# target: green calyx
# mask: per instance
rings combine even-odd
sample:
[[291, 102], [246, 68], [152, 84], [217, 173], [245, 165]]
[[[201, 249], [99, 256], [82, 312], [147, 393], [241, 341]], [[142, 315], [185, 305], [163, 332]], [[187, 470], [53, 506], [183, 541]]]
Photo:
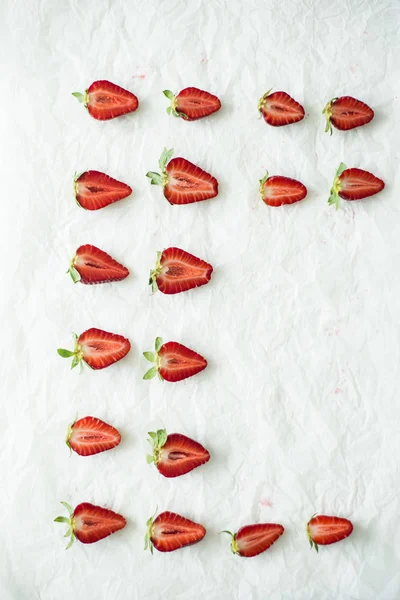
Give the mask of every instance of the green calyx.
[[74, 510], [69, 504], [65, 502], [61, 502], [64, 507], [68, 510], [69, 514], [69, 518], [62, 516], [56, 517], [53, 522], [64, 523], [68, 525], [68, 529], [64, 536], [65, 537], [70, 537], [69, 543], [66, 547], [67, 550], [72, 546], [75, 540], [74, 527], [74, 520], [73, 516]]
[[89, 97], [88, 90], [85, 90], [85, 92], [83, 94], [79, 92], [73, 92], [72, 95], [81, 103], [87, 108], [89, 101]]
[[72, 430], [78, 418], [78, 412], [73, 422], [68, 426], [67, 434], [65, 440], [66, 445], [67, 445], [70, 450], [70, 454], [72, 453], [72, 449], [69, 441], [72, 434]]
[[260, 185], [259, 190], [261, 197], [263, 197], [264, 193], [264, 185], [266, 182], [269, 176], [268, 172], [267, 170], [263, 178], [259, 180]]
[[156, 509], [153, 515], [147, 520], [146, 525], [147, 529], [146, 529], [144, 550], [150, 549], [150, 550], [153, 555], [153, 544], [151, 540], [153, 536], [153, 524], [155, 515], [158, 509], [158, 507], [156, 507]]
[[330, 195], [328, 201], [328, 205], [335, 205], [337, 211], [340, 205], [340, 198], [339, 193], [341, 189], [341, 182], [340, 177], [346, 169], [346, 165], [342, 162], [339, 166], [336, 172], [334, 180], [330, 191]]
[[234, 554], [240, 554], [238, 546], [236, 539], [237, 535], [237, 533], [233, 533], [227, 530], [224, 530], [219, 533], [225, 533], [230, 535], [231, 537], [231, 545], [230, 543], [231, 552]]
[[177, 108], [177, 99], [173, 92], [169, 90], [164, 90], [163, 93], [170, 101], [171, 99], [171, 103], [170, 105], [166, 110], [169, 115], [173, 115], [174, 117], [179, 118], [188, 119], [187, 115], [181, 111], [180, 112]]
[[163, 188], [167, 185], [168, 181], [168, 175], [166, 169], [166, 167], [171, 158], [173, 153], [173, 149], [167, 150], [167, 148], [165, 147], [159, 160], [159, 167], [161, 170], [161, 174], [159, 173], [150, 171], [146, 173], [146, 177], [150, 178], [152, 185], [159, 185], [163, 187]]
[[70, 266], [67, 272], [71, 277], [74, 283], [78, 283], [81, 279], [81, 275], [80, 274], [75, 267], [75, 265], [76, 255], [75, 254], [70, 264]]
[[165, 429], [162, 429], [155, 432], [148, 432], [149, 438], [147, 441], [152, 445], [153, 449], [153, 455], [147, 455], [147, 463], [149, 464], [153, 463], [157, 465], [160, 459], [161, 450], [165, 444], [167, 440], [168, 435]]
[[75, 342], [75, 346], [73, 351], [58, 348], [57, 352], [61, 357], [66, 358], [73, 358], [71, 366], [71, 369], [75, 368], [79, 364], [81, 364], [81, 368], [84, 362], [83, 351], [79, 342], [79, 337], [74, 333], [72, 333]]
[[332, 112], [332, 107], [333, 103], [339, 98], [333, 98], [332, 100], [327, 103], [322, 113], [326, 118], [326, 123], [325, 132], [329, 132], [331, 136], [333, 131], [331, 122]]
[[258, 111], [261, 113], [265, 105], [266, 101], [266, 99], [270, 94], [273, 88], [271, 88], [261, 97], [258, 103]]
[[162, 253], [161, 251], [157, 251], [157, 259], [156, 264], [154, 269], [150, 271], [149, 284], [152, 288], [152, 293], [154, 293], [158, 290], [157, 279], [158, 275], [160, 275], [162, 268], [161, 261]]
[[159, 370], [160, 368], [160, 362], [159, 351], [163, 344], [161, 337], [157, 337], [155, 341], [155, 352], [143, 352], [144, 357], [150, 362], [154, 363], [154, 366], [152, 367], [144, 374], [143, 379], [147, 380], [152, 379], [157, 375], [162, 382], [164, 380]]
[[78, 187], [78, 181], [81, 176], [84, 172], [79, 173], [75, 172], [73, 182], [73, 191], [76, 204], [81, 208], [83, 208], [78, 201], [77, 197], [79, 192]]
[[319, 549], [318, 544], [316, 544], [312, 538], [310, 529], [309, 524], [314, 517], [315, 517], [317, 513], [315, 513], [310, 519], [307, 524], [306, 529], [306, 530], [310, 545], [310, 550], [311, 548], [312, 550], [313, 546], [318, 554]]

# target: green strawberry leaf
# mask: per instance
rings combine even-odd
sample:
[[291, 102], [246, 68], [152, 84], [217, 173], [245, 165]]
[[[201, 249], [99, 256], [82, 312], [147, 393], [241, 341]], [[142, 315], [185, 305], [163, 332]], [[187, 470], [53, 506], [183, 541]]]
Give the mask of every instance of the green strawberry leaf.
[[55, 517], [54, 522], [62, 523], [66, 523], [69, 524], [69, 518], [61, 516], [60, 516], [56, 518]]
[[165, 429], [161, 429], [163, 430], [158, 430], [157, 434], [158, 442], [158, 446], [163, 447], [165, 444], [167, 440], [167, 433]]
[[336, 173], [336, 177], [338, 177], [347, 169], [346, 165], [342, 162], [341, 162], [338, 168]]
[[143, 354], [146, 359], [151, 362], [155, 362], [155, 357], [154, 353], [150, 352], [143, 352]]
[[166, 110], [167, 114], [170, 115], [171, 115], [172, 111], [172, 107], [170, 105]]
[[60, 354], [58, 355], [64, 358], [69, 358], [73, 356], [74, 356], [74, 352], [72, 351], [67, 350], [63, 349], [57, 349], [57, 353]]
[[78, 271], [71, 265], [71, 266], [67, 272], [68, 273], [69, 273], [74, 283], [76, 283], [80, 281], [81, 277]]
[[144, 374], [143, 378], [144, 380], [148, 380], [153, 378], [155, 377], [157, 373], [157, 369], [156, 367], [152, 367]]
[[161, 348], [163, 344], [162, 338], [161, 337], [157, 337], [155, 341], [155, 352], [158, 353]]
[[80, 103], [84, 103], [85, 99], [85, 94], [83, 94], [79, 92], [73, 92], [72, 95], [76, 98], [77, 98]]
[[267, 180], [269, 175], [267, 170], [266, 173], [262, 179], [258, 181], [260, 181], [260, 186], [263, 186]]
[[158, 173], [149, 171], [149, 172], [146, 173], [146, 177], [150, 178], [151, 180], [151, 184], [154, 185], [158, 185], [163, 186], [163, 180], [162, 176]]
[[152, 455], [147, 455], [146, 458], [147, 464], [150, 464], [154, 462], [154, 459]]
[[168, 151], [166, 147], [165, 146], [159, 161], [159, 166], [162, 171], [164, 171], [166, 166], [170, 160], [173, 154], [173, 148], [169, 150]]
[[148, 435], [153, 439], [151, 440], [156, 441], [157, 439], [157, 433], [155, 432], [148, 432]]
[[175, 97], [173, 93], [171, 92], [173, 91], [168, 90], [164, 90], [163, 93], [166, 97], [172, 101]]

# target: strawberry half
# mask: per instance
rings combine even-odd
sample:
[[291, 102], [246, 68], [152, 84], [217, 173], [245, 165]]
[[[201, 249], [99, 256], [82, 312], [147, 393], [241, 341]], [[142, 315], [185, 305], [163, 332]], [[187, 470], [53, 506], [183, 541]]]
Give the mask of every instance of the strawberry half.
[[271, 89], [263, 95], [258, 104], [258, 109], [267, 123], [275, 127], [288, 125], [300, 121], [304, 118], [305, 114], [304, 108], [288, 94], [282, 91], [275, 92], [271, 94]]
[[310, 544], [310, 548], [314, 547], [318, 553], [318, 545], [328, 545], [343, 540], [351, 534], [353, 530], [353, 525], [348, 519], [333, 516], [319, 515], [311, 518], [307, 525], [307, 533]]
[[155, 269], [150, 271], [150, 278], [149, 283], [152, 287], [153, 293], [159, 290], [165, 294], [174, 294], [189, 290], [206, 284], [210, 281], [213, 270], [212, 266], [201, 259], [181, 249], [174, 247], [170, 247], [161, 252], [157, 252], [157, 260]]
[[125, 527], [126, 523], [126, 519], [121, 515], [111, 510], [85, 502], [80, 504], [74, 509], [65, 502], [62, 503], [69, 513], [69, 518], [61, 516], [54, 519], [55, 522], [67, 523], [68, 529], [64, 537], [70, 537], [70, 540], [66, 548], [67, 549], [71, 547], [76, 537], [81, 543], [88, 544], [93, 543], [98, 541]]
[[106, 174], [93, 170], [82, 173], [74, 178], [74, 191], [77, 204], [84, 209], [92, 211], [101, 209], [117, 201], [129, 196], [132, 192], [132, 188], [126, 184], [115, 179]]
[[206, 368], [207, 362], [202, 356], [181, 344], [176, 342], [168, 342], [163, 344], [161, 337], [157, 337], [155, 341], [155, 353], [151, 352], [144, 352], [143, 354], [147, 360], [156, 364], [146, 372], [142, 379], [153, 379], [158, 373], [159, 379], [171, 382], [177, 382], [197, 374]]
[[210, 458], [210, 454], [201, 444], [182, 434], [175, 433], [167, 435], [166, 429], [155, 432], [149, 432], [150, 439], [148, 439], [149, 443], [153, 445], [153, 455], [147, 455], [147, 460], [148, 464], [154, 463], [161, 474], [167, 478], [171, 478], [181, 476], [206, 463]]
[[352, 168], [348, 169], [344, 163], [340, 163], [333, 182], [328, 201], [328, 205], [335, 205], [337, 210], [340, 204], [340, 198], [351, 201], [358, 200], [374, 195], [382, 191], [385, 186], [383, 181], [367, 171], [356, 168]]
[[88, 89], [84, 93], [76, 92], [72, 93], [87, 109], [90, 115], [98, 120], [109, 120], [122, 115], [135, 111], [138, 107], [139, 103], [137, 98], [134, 94], [123, 88], [113, 83], [106, 80], [100, 80], [92, 83]]
[[179, 118], [179, 117], [187, 121], [192, 121], [200, 119], [210, 115], [218, 111], [221, 107], [221, 103], [218, 97], [207, 92], [194, 87], [190, 87], [184, 89], [175, 96], [170, 90], [163, 90], [164, 95], [171, 101], [171, 105], [167, 109], [167, 113]]
[[163, 187], [164, 195], [170, 204], [187, 204], [206, 200], [217, 196], [218, 192], [218, 182], [213, 176], [182, 157], [171, 159], [174, 149], [168, 150], [165, 147], [159, 161], [159, 166], [162, 173], [149, 172], [145, 175], [150, 178], [153, 185], [159, 185]]
[[162, 552], [171, 552], [183, 547], [197, 543], [203, 539], [206, 534], [206, 530], [203, 526], [177, 514], [168, 511], [159, 514], [156, 518], [150, 517], [147, 522], [147, 530], [145, 538], [145, 550], [150, 549], [153, 554], [153, 547]]
[[73, 422], [68, 428], [66, 439], [66, 443], [69, 448], [81, 456], [89, 456], [112, 449], [119, 445], [121, 437], [117, 429], [97, 418], [91, 416], [87, 416]]
[[307, 194], [307, 188], [299, 181], [283, 176], [268, 176], [268, 171], [266, 174], [260, 181], [260, 187], [259, 189], [262, 200], [269, 206], [276, 207], [287, 204], [291, 204], [299, 201], [305, 198]]
[[322, 112], [326, 117], [326, 123], [325, 132], [329, 132], [332, 136], [332, 125], [339, 130], [349, 130], [369, 123], [374, 118], [374, 111], [368, 105], [361, 101], [349, 96], [334, 98], [327, 104]]
[[265, 524], [255, 524], [242, 527], [235, 534], [225, 530], [221, 533], [228, 533], [231, 537], [231, 552], [243, 557], [253, 557], [258, 555], [267, 550], [284, 532], [284, 527], [279, 524], [274, 524], [269, 523]]
[[121, 335], [111, 333], [95, 328], [91, 328], [82, 333], [79, 337], [74, 333], [75, 347], [73, 351], [62, 349], [58, 349], [58, 353], [61, 357], [66, 358], [73, 357], [72, 368], [84, 363], [93, 369], [98, 370], [105, 368], [124, 358], [130, 350], [131, 346], [129, 340]]
[[80, 282], [84, 284], [96, 284], [124, 280], [129, 274], [128, 269], [112, 258], [109, 254], [90, 244], [86, 244], [79, 247], [76, 251], [68, 271], [74, 283]]

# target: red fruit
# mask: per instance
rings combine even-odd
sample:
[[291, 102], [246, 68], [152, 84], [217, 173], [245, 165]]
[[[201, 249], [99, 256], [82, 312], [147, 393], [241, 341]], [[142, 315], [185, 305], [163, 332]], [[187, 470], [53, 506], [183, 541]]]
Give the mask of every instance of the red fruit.
[[105, 80], [102, 80], [93, 82], [84, 94], [75, 91], [72, 95], [76, 97], [88, 110], [89, 114], [97, 120], [108, 120], [135, 111], [138, 107], [139, 102], [137, 98], [134, 94], [115, 84]]
[[85, 544], [93, 543], [98, 541], [125, 527], [126, 523], [126, 519], [121, 515], [111, 510], [85, 502], [78, 505], [74, 510], [68, 503], [61, 502], [66, 507], [70, 514], [69, 518], [59, 516], [54, 521], [68, 524], [68, 530], [64, 537], [71, 537], [67, 549], [71, 547], [76, 538], [81, 542]]
[[311, 549], [313, 545], [318, 553], [318, 545], [328, 545], [343, 540], [351, 534], [353, 530], [353, 525], [348, 519], [332, 516], [319, 515], [311, 518], [307, 525], [307, 533]]
[[188, 121], [192, 121], [200, 119], [218, 111], [221, 107], [221, 102], [217, 97], [207, 92], [194, 87], [184, 88], [176, 97], [171, 91], [167, 90], [163, 92], [166, 97], [171, 100], [171, 105], [167, 109], [167, 113], [176, 117], [180, 117]]
[[341, 163], [336, 173], [328, 201], [328, 205], [335, 205], [338, 210], [340, 203], [339, 197], [349, 201], [354, 200], [359, 200], [379, 193], [385, 186], [383, 181], [367, 171], [356, 168], [347, 169], [345, 164]]
[[258, 109], [268, 124], [274, 126], [283, 126], [301, 121], [304, 117], [305, 113], [303, 107], [288, 94], [286, 92], [280, 91], [270, 94], [271, 90], [264, 94], [258, 103]]
[[158, 374], [159, 378], [170, 382], [177, 382], [197, 374], [206, 368], [207, 362], [202, 356], [181, 344], [176, 342], [172, 342], [162, 343], [162, 339], [158, 337], [155, 342], [155, 353], [151, 352], [145, 352], [143, 353], [147, 360], [156, 364], [144, 374], [143, 379], [151, 379]]
[[74, 189], [76, 201], [78, 205], [87, 210], [97, 210], [105, 207], [132, 194], [132, 188], [126, 184], [115, 179], [99, 171], [90, 170], [78, 175], [74, 180]]
[[163, 252], [157, 252], [157, 262], [154, 270], [151, 270], [149, 283], [152, 287], [153, 293], [159, 289], [163, 294], [174, 294], [207, 284], [210, 280], [213, 269], [211, 265], [189, 253], [178, 248], [173, 247], [165, 249]]
[[79, 337], [75, 334], [73, 334], [75, 341], [75, 347], [73, 351], [58, 349], [58, 354], [64, 358], [73, 357], [71, 369], [83, 362], [93, 369], [98, 370], [109, 366], [122, 359], [130, 350], [131, 346], [129, 340], [121, 335], [111, 333], [95, 328], [91, 328], [82, 333]]
[[218, 182], [213, 176], [187, 160], [183, 158], [175, 158], [171, 160], [173, 149], [169, 151], [165, 147], [159, 162], [159, 166], [163, 174], [149, 172], [145, 175], [150, 178], [153, 185], [162, 185], [164, 194], [170, 204], [187, 204], [201, 201], [215, 197], [218, 193]]
[[155, 432], [149, 432], [150, 439], [148, 441], [153, 445], [153, 454], [147, 456], [147, 461], [150, 465], [153, 461], [159, 472], [166, 477], [170, 478], [183, 475], [204, 464], [210, 459], [210, 454], [202, 445], [186, 436], [181, 434], [176, 433], [167, 435], [166, 429]]
[[269, 177], [267, 172], [263, 179], [260, 180], [260, 194], [264, 202], [270, 206], [277, 207], [286, 204], [291, 204], [305, 198], [307, 194], [307, 188], [299, 181], [283, 176], [273, 176]]
[[170, 552], [186, 546], [194, 544], [202, 540], [206, 534], [205, 528], [200, 524], [194, 522], [177, 514], [168, 511], [159, 514], [156, 518], [152, 517], [147, 521], [147, 532], [145, 538], [145, 550], [149, 548], [153, 554], [153, 547], [162, 552]]
[[222, 532], [231, 535], [231, 551], [243, 557], [253, 557], [267, 550], [284, 532], [284, 528], [283, 525], [267, 523], [268, 524], [256, 524], [245, 526], [239, 529], [238, 532], [233, 534], [228, 531]]
[[128, 269], [116, 261], [107, 253], [92, 245], [86, 244], [78, 248], [71, 262], [68, 272], [75, 284], [78, 281], [84, 284], [96, 284], [124, 280], [129, 274]]
[[349, 96], [344, 96], [337, 98], [333, 98], [325, 107], [322, 114], [326, 115], [326, 125], [325, 132], [332, 134], [332, 125], [339, 130], [347, 130], [367, 124], [374, 118], [374, 111], [365, 103]]
[[117, 429], [97, 418], [88, 416], [77, 420], [69, 426], [66, 439], [66, 443], [69, 448], [81, 456], [87, 456], [92, 455], [109, 450], [119, 445], [121, 437]]

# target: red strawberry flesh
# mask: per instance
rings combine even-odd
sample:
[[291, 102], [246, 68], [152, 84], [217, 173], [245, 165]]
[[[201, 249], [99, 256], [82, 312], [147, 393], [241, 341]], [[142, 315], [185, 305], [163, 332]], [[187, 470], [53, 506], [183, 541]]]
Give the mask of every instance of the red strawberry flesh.
[[145, 548], [150, 547], [151, 551], [154, 546], [159, 552], [171, 552], [186, 546], [195, 544], [202, 540], [206, 534], [206, 530], [203, 526], [177, 514], [167, 511], [158, 515], [155, 519], [151, 518], [147, 523], [148, 529], [146, 537], [146, 544]]
[[188, 121], [192, 121], [200, 119], [210, 115], [218, 111], [221, 107], [221, 103], [218, 97], [207, 92], [194, 87], [190, 87], [184, 89], [175, 96], [167, 90], [163, 93], [172, 100], [170, 110], [174, 115], [182, 118]]
[[332, 125], [339, 130], [349, 130], [369, 123], [374, 118], [374, 111], [368, 105], [361, 101], [349, 96], [337, 97], [328, 102], [323, 112], [327, 119], [325, 131], [332, 133]]
[[100, 80], [92, 83], [89, 88], [84, 92], [86, 94], [72, 93], [87, 108], [90, 115], [98, 120], [109, 120], [136, 110], [139, 104], [136, 96], [127, 90], [113, 83], [106, 80]]
[[129, 274], [128, 269], [112, 258], [109, 254], [90, 244], [79, 246], [71, 263], [69, 272], [74, 282], [79, 282], [85, 284], [96, 284], [124, 280]]
[[129, 340], [123, 336], [95, 328], [91, 328], [81, 334], [79, 337], [75, 336], [75, 346], [74, 351], [70, 351], [62, 349], [58, 349], [58, 354], [64, 358], [73, 357], [72, 368], [83, 361], [93, 369], [97, 370], [105, 368], [122, 359], [130, 350], [131, 346]]
[[161, 338], [156, 338], [155, 347], [155, 353], [147, 352], [143, 353], [147, 360], [155, 364], [146, 374], [145, 372], [144, 379], [152, 379], [158, 373], [160, 379], [172, 382], [177, 382], [197, 374], [207, 367], [207, 362], [201, 355], [181, 344], [177, 342], [168, 342], [163, 344]]
[[171, 204], [187, 204], [201, 201], [213, 198], [218, 195], [218, 182], [213, 176], [182, 157], [171, 159], [166, 168], [167, 180], [164, 190], [164, 195]]
[[383, 181], [367, 171], [356, 168], [347, 169], [345, 164], [342, 162], [337, 170], [328, 201], [329, 205], [335, 205], [337, 210], [340, 204], [339, 197], [349, 201], [358, 200], [377, 194], [384, 189], [385, 185]]
[[236, 534], [230, 534], [232, 537], [231, 548], [232, 552], [244, 557], [253, 557], [258, 555], [267, 550], [284, 532], [283, 526], [279, 524], [266, 523], [262, 524], [258, 524], [248, 525], [240, 528]]
[[67, 445], [75, 452], [82, 456], [87, 456], [92, 455], [109, 450], [115, 447], [120, 443], [121, 437], [117, 429], [97, 418], [91, 416], [87, 416], [76, 421], [69, 427], [66, 440]]
[[318, 545], [328, 545], [343, 540], [351, 534], [353, 530], [353, 524], [347, 519], [334, 516], [319, 515], [312, 518], [307, 525], [307, 532], [310, 543], [310, 547], [314, 547], [318, 551]]
[[291, 178], [280, 176], [274, 176], [268, 177], [268, 172], [265, 177], [260, 182], [260, 193], [263, 201], [269, 206], [276, 207], [297, 202], [305, 198], [307, 194], [307, 188], [300, 182]]
[[170, 478], [181, 476], [206, 463], [210, 458], [210, 454], [201, 444], [182, 434], [176, 433], [167, 435], [165, 430], [149, 433], [150, 437], [149, 441], [153, 446], [153, 455], [148, 455], [148, 461], [155, 463], [159, 472], [165, 477]]
[[87, 210], [98, 210], [126, 197], [132, 193], [132, 188], [126, 184], [115, 179], [104, 173], [95, 170], [91, 170], [83, 173], [76, 178], [74, 183], [76, 202], [83, 208]]
[[260, 99], [258, 108], [264, 119], [269, 125], [276, 126], [283, 126], [295, 123], [302, 120], [305, 115], [304, 108], [288, 94], [282, 91], [272, 93], [268, 92]]
[[211, 265], [189, 253], [179, 248], [171, 247], [159, 254], [156, 267], [150, 274], [150, 282], [155, 292], [158, 288], [163, 294], [174, 294], [207, 284], [210, 280], [213, 269]]

